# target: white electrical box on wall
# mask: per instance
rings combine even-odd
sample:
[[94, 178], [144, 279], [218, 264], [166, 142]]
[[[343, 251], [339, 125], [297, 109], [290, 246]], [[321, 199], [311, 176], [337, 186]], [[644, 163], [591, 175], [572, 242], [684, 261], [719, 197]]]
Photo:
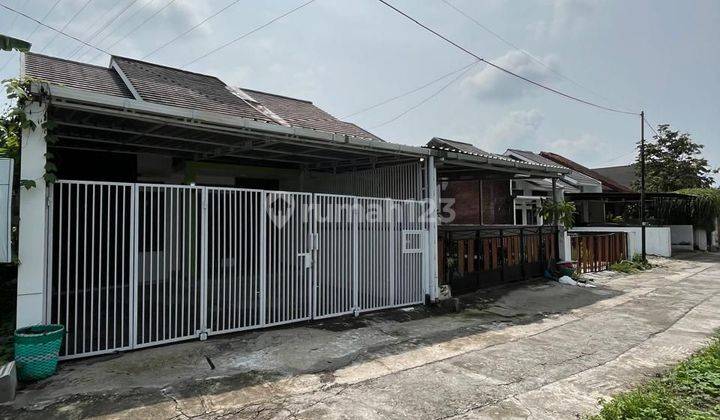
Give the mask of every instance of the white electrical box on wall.
[[14, 161], [10, 158], [0, 158], [0, 263], [9, 263], [12, 259], [11, 236], [12, 193], [13, 177], [13, 167]]

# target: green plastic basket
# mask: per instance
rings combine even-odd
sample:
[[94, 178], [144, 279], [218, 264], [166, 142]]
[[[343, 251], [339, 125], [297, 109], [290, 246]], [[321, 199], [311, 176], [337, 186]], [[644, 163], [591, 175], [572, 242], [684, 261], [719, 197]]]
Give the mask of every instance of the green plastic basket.
[[34, 381], [49, 377], [55, 373], [57, 367], [59, 352], [64, 336], [64, 325], [50, 324], [48, 325], [37, 325], [23, 328], [16, 330], [14, 335], [15, 357], [15, 362], [17, 369], [18, 379], [22, 381]]

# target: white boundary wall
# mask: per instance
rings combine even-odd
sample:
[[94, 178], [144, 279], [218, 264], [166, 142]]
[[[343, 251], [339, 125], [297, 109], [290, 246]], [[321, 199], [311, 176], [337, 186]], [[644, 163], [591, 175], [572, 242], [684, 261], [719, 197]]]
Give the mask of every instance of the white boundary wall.
[[671, 244], [672, 250], [677, 251], [692, 251], [694, 247], [695, 240], [694, 242], [693, 225], [670, 225], [671, 233]]
[[[646, 253], [652, 255], [668, 257], [672, 256], [671, 233], [671, 227], [646, 227]], [[641, 253], [641, 227], [575, 227], [569, 232], [624, 232], [628, 233], [628, 257], [630, 258], [637, 253]]]

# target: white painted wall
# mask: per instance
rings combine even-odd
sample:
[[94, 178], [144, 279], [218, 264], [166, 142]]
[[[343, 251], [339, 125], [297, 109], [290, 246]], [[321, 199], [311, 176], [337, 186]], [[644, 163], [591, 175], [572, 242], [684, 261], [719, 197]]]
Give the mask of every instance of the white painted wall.
[[[671, 227], [646, 227], [646, 254], [668, 257], [672, 256], [671, 233]], [[641, 253], [641, 227], [575, 227], [569, 232], [628, 232], [628, 252], [630, 258], [637, 253]]]
[[12, 261], [11, 230], [12, 196], [13, 174], [14, 161], [10, 158], [2, 158], [0, 161], [0, 263], [9, 263]]
[[698, 250], [704, 251], [708, 251], [707, 235], [706, 230], [702, 229], [694, 229], [694, 243]]
[[693, 225], [670, 225], [671, 233], [671, 246], [673, 251], [693, 251], [694, 247], [694, 240]]
[[46, 106], [33, 101], [26, 110], [28, 117], [36, 123], [35, 130], [28, 128], [22, 130], [20, 180], [34, 180], [37, 187], [29, 189], [21, 188], [19, 200], [20, 210], [18, 252], [17, 319], [17, 328], [44, 323], [45, 319], [46, 281], [46, 227], [47, 189], [44, 179], [47, 145], [45, 139], [46, 132], [42, 127], [46, 112]]

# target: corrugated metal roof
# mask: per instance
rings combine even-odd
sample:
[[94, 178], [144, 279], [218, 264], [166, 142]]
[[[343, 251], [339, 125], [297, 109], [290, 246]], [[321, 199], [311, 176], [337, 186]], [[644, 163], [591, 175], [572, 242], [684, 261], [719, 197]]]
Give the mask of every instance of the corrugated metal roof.
[[131, 93], [117, 73], [113, 70], [108, 68], [56, 58], [34, 53], [25, 53], [24, 68], [25, 75], [43, 80], [50, 83], [118, 97], [133, 98]]
[[598, 180], [576, 171], [571, 168], [568, 168], [550, 159], [530, 151], [515, 149], [507, 149], [508, 151], [520, 156], [534, 163], [563, 168], [571, 170], [567, 177], [579, 183], [588, 184], [599, 184]]
[[[459, 153], [468, 155], [484, 157], [490, 159], [498, 160], [508, 162], [517, 162], [516, 160], [506, 156], [490, 153], [476, 147], [468, 143], [460, 142], [437, 137], [435, 137], [423, 147], [434, 149]], [[522, 162], [527, 165], [533, 165], [545, 168], [549, 168], [568, 169], [553, 163], [551, 164], [545, 164], [534, 162]]]

